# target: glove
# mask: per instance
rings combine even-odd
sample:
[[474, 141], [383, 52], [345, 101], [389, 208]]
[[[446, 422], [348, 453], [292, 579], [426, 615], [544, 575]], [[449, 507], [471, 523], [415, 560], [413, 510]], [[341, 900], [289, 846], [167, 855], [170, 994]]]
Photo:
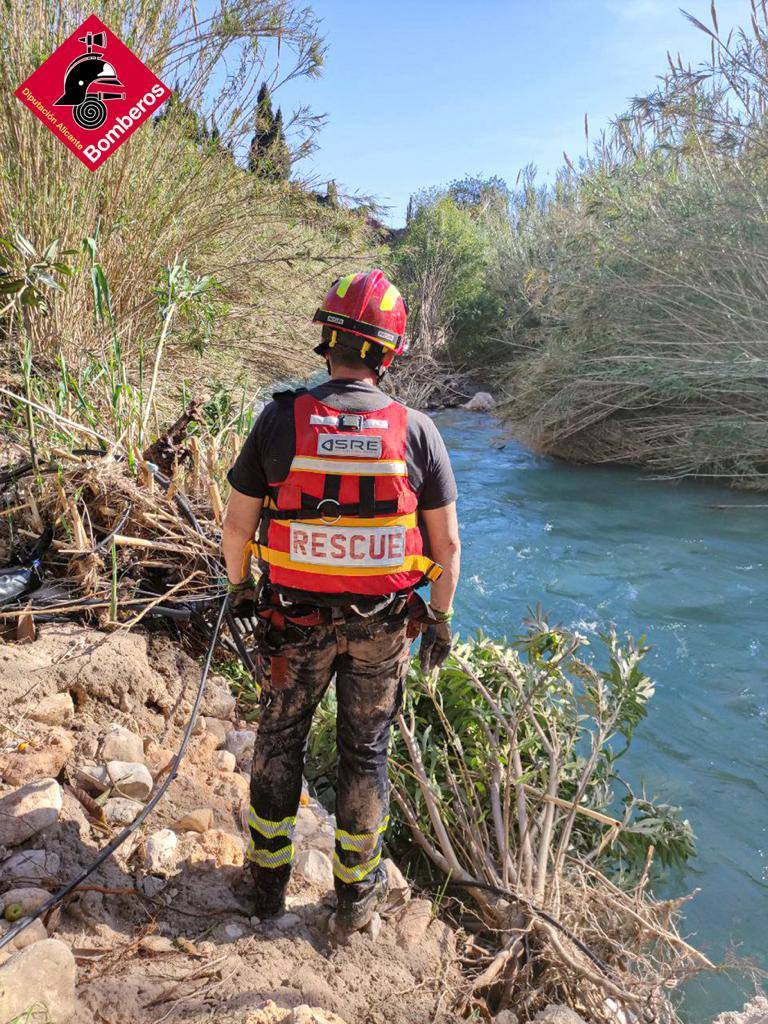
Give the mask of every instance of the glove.
[[435, 621], [429, 623], [423, 631], [419, 649], [419, 656], [423, 672], [428, 674], [432, 671], [441, 668], [451, 651], [452, 634], [450, 622], [453, 612], [438, 612], [430, 607], [430, 611], [435, 617]]
[[228, 587], [229, 601], [229, 608], [241, 637], [246, 638], [250, 635], [256, 636], [260, 621], [256, 609], [256, 581], [250, 576], [241, 582], [236, 584], [229, 583]]

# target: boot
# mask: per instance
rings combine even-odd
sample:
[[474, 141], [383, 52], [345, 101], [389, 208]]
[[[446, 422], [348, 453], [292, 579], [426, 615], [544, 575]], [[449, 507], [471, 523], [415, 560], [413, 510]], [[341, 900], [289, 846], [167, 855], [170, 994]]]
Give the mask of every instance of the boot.
[[374, 913], [385, 903], [388, 893], [388, 882], [386, 872], [382, 866], [378, 866], [366, 881], [364, 890], [360, 883], [352, 885], [342, 884], [337, 885], [337, 909], [334, 918], [334, 927], [339, 931], [349, 933], [363, 929], [371, 919]]
[[281, 916], [285, 911], [285, 897], [291, 874], [291, 864], [275, 868], [266, 868], [251, 864], [251, 869], [254, 883], [252, 899], [253, 912], [255, 916], [262, 920]]

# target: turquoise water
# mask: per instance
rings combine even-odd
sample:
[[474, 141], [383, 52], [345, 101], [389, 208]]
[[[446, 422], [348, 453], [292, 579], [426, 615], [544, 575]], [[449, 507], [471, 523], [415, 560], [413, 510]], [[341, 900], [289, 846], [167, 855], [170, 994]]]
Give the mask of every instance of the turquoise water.
[[[745, 507], [767, 499], [698, 484], [651, 481], [625, 469], [576, 467], [538, 456], [503, 438], [490, 418], [449, 410], [435, 417], [450, 449], [460, 489], [463, 576], [457, 601], [457, 626], [465, 633], [479, 626], [493, 635], [516, 634], [529, 605], [540, 602], [553, 620], [593, 631], [613, 622], [621, 630], [647, 635], [654, 648], [645, 663], [658, 689], [622, 768], [632, 784], [665, 801], [682, 805], [698, 836], [698, 855], [683, 874], [664, 880], [664, 893], [677, 895], [701, 887], [701, 893], [686, 908], [685, 931], [700, 948], [717, 959], [731, 946], [768, 969], [768, 688], [766, 620], [768, 611], [768, 509]], [[687, 985], [682, 1011], [689, 1024], [707, 1024], [718, 1011], [737, 1008], [753, 991], [745, 979], [717, 977]], [[718, 503], [738, 505], [737, 509], [717, 510], [708, 506]]]

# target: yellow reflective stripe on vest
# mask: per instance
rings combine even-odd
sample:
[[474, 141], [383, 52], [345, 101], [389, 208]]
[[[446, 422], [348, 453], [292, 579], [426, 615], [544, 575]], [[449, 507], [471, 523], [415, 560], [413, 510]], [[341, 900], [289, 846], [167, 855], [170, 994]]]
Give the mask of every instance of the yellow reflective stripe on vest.
[[375, 857], [359, 865], [349, 866], [343, 864], [339, 858], [338, 854], [334, 854], [333, 865], [333, 871], [335, 876], [341, 881], [348, 884], [362, 881], [379, 865], [382, 855], [380, 851]]
[[425, 555], [407, 555], [401, 564], [396, 566], [376, 566], [356, 567], [328, 565], [293, 561], [287, 552], [282, 552], [255, 542], [249, 546], [249, 552], [268, 564], [296, 571], [323, 575], [364, 576], [390, 575], [399, 573], [416, 571], [420, 572], [433, 582], [441, 577], [443, 568]]
[[353, 834], [341, 829], [336, 829], [335, 834], [336, 839], [344, 850], [351, 851], [365, 851], [368, 847], [373, 845], [386, 830], [389, 823], [389, 816], [387, 816], [381, 824], [372, 832]]
[[313, 519], [287, 520], [276, 518], [272, 521], [284, 526], [289, 526], [294, 522], [304, 525], [318, 525], [346, 527], [380, 527], [403, 526], [407, 528], [415, 528], [418, 524], [418, 519], [416, 513], [374, 518], [342, 517], [335, 519], [327, 519], [317, 518]]
[[406, 462], [402, 460], [377, 460], [363, 461], [344, 458], [330, 459], [311, 456], [303, 456], [295, 455], [290, 466], [291, 472], [300, 471], [314, 473], [337, 475], [372, 476], [407, 476], [407, 469]]
[[292, 838], [296, 823], [296, 816], [289, 816], [279, 821], [272, 821], [258, 816], [252, 807], [249, 809], [248, 822], [249, 826], [266, 838], [275, 838], [279, 836], [284, 836], [288, 838]]
[[248, 845], [246, 852], [247, 859], [261, 867], [268, 868], [277, 868], [291, 863], [293, 859], [295, 851], [294, 845], [292, 842], [288, 845], [276, 851], [272, 851], [256, 848], [251, 839]]

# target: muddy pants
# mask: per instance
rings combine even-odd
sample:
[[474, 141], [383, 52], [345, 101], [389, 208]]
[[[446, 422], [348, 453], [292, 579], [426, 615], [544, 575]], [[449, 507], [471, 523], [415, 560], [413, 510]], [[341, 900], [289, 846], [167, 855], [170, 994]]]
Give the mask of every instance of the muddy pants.
[[[285, 869], [294, 857], [293, 837], [300, 797], [306, 744], [314, 712], [333, 679], [336, 675], [338, 770], [334, 872], [338, 898], [358, 898], [375, 882], [387, 820], [389, 797], [387, 758], [390, 727], [400, 708], [409, 647], [404, 614], [366, 619], [343, 609], [333, 609], [333, 619], [310, 629], [307, 639], [286, 643], [281, 652], [287, 656], [286, 687], [270, 692], [259, 727], [252, 769], [249, 859], [261, 869]], [[276, 879], [286, 872], [275, 870]]]

